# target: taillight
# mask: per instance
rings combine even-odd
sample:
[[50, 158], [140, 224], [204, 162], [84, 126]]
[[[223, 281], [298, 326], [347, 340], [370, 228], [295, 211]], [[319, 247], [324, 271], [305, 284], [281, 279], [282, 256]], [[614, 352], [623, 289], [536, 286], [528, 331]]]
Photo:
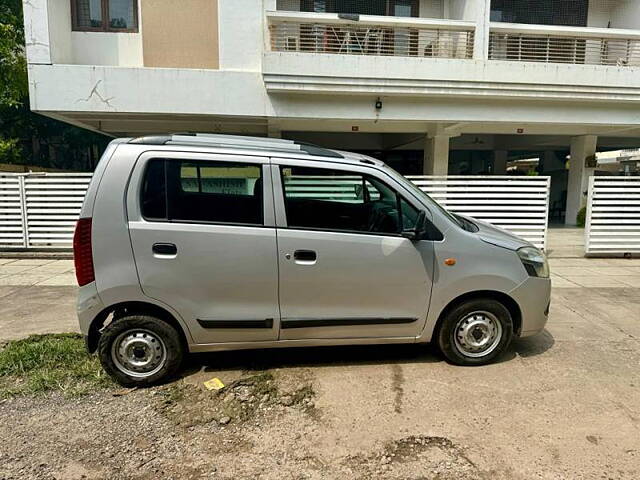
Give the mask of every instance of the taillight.
[[80, 218], [77, 223], [74, 235], [73, 244], [75, 269], [77, 281], [80, 286], [93, 282], [95, 278], [92, 256], [92, 244], [91, 240], [92, 218]]

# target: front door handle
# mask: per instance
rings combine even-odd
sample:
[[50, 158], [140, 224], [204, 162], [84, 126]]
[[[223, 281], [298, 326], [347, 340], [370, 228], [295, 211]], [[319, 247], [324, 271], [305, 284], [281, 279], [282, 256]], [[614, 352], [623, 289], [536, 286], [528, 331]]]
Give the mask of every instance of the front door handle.
[[307, 264], [314, 263], [317, 259], [317, 252], [310, 250], [296, 250], [294, 253], [294, 258], [296, 262]]
[[177, 255], [177, 246], [172, 243], [156, 243], [152, 245], [152, 250], [154, 254], [163, 255]]

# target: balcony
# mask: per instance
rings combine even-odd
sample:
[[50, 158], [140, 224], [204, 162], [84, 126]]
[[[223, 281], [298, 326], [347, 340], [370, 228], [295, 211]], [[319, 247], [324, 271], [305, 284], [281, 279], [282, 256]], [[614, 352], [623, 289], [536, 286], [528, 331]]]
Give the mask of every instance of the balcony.
[[465, 59], [473, 59], [475, 23], [466, 21], [418, 18], [390, 17], [363, 15], [356, 16], [318, 13], [277, 11], [267, 13], [269, 28], [269, 49], [274, 52], [292, 52], [339, 55], [353, 55]]
[[492, 22], [490, 26], [489, 51], [489, 59], [518, 62], [556, 63], [580, 65], [594, 65], [624, 67], [640, 67], [640, 31], [621, 29], [571, 27], [501, 23]]

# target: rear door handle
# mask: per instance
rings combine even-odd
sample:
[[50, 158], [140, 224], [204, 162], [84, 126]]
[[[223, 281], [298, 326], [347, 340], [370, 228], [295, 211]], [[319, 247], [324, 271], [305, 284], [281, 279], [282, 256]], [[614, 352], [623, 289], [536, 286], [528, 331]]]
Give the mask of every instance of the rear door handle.
[[300, 263], [309, 264], [314, 264], [317, 259], [317, 252], [310, 250], [296, 250], [294, 253], [294, 258], [296, 262]]
[[172, 243], [155, 243], [152, 247], [153, 253], [160, 255], [177, 255], [177, 246]]

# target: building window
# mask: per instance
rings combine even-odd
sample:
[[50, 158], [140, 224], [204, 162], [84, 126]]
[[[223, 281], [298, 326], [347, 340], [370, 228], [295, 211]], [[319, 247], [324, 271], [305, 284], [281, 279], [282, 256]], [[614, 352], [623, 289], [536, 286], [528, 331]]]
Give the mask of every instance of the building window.
[[138, 32], [138, 9], [137, 0], [71, 0], [72, 22], [73, 30], [78, 31]]
[[491, 21], [498, 22], [550, 25], [583, 27], [587, 25], [589, 0], [491, 0]]
[[284, 10], [301, 11], [321, 13], [334, 13], [387, 16], [418, 17], [418, 0], [300, 0], [296, 1], [292, 0], [277, 0], [277, 10]]

